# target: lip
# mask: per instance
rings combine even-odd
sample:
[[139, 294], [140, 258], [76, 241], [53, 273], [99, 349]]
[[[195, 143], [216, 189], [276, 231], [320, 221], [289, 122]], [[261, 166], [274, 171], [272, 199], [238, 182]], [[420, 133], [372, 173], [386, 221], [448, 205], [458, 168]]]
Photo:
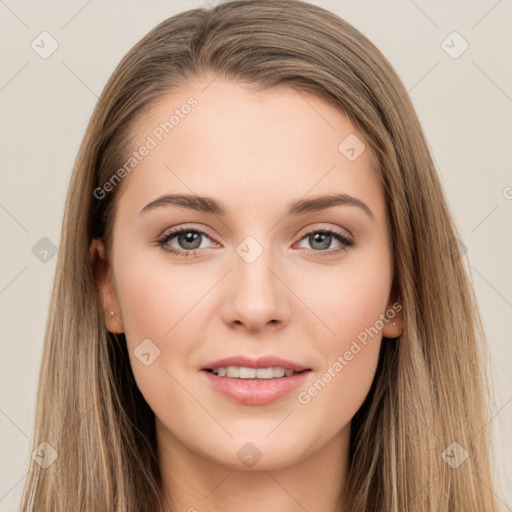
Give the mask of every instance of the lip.
[[[242, 355], [238, 355], [213, 361], [205, 365], [200, 372], [204, 379], [219, 393], [239, 403], [247, 405], [265, 405], [280, 399], [304, 383], [312, 369], [295, 362], [278, 357], [269, 355], [252, 358]], [[257, 368], [280, 367], [298, 372], [291, 376], [269, 379], [241, 379], [215, 375], [207, 370], [230, 366], [241, 366], [251, 368]]]
[[282, 367], [286, 369], [290, 369], [296, 372], [301, 372], [304, 370], [311, 370], [311, 368], [306, 367], [294, 362], [275, 356], [261, 356], [255, 359], [242, 355], [236, 356], [221, 359], [211, 362], [202, 367], [201, 370], [215, 369], [215, 368], [231, 366], [240, 366], [252, 368]]
[[[244, 379], [232, 378], [224, 376], [220, 377], [204, 369], [199, 373], [217, 392], [239, 403], [246, 405], [265, 405], [274, 402], [287, 395], [292, 391], [303, 384], [312, 372], [310, 369], [287, 377], [268, 379]], [[243, 366], [240, 363], [233, 366]], [[278, 366], [273, 364], [269, 366]]]

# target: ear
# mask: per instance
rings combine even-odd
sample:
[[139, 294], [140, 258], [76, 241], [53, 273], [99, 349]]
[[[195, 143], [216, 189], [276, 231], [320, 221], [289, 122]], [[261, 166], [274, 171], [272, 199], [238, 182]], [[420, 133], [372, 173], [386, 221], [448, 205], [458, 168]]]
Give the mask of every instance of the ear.
[[403, 306], [400, 300], [395, 297], [390, 297], [385, 314], [385, 325], [382, 331], [382, 335], [387, 338], [398, 338], [402, 334], [404, 329], [403, 310]]
[[[95, 280], [101, 300], [104, 313], [105, 323], [108, 331], [119, 334], [124, 332], [123, 324], [118, 300], [112, 277], [112, 269], [106, 257], [104, 243], [98, 239], [93, 239], [90, 246], [90, 254]], [[110, 312], [114, 312], [112, 317]]]

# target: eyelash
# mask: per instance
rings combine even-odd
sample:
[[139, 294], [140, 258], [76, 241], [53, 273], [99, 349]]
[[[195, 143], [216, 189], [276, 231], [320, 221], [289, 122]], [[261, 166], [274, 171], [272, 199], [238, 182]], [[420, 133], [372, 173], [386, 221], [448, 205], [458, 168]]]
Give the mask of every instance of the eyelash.
[[[319, 251], [311, 250], [309, 251], [317, 254], [322, 257], [327, 257], [336, 255], [342, 253], [355, 244], [353, 239], [334, 230], [326, 228], [321, 229], [317, 228], [307, 232], [300, 238], [300, 241], [315, 233], [320, 233], [332, 236], [342, 244], [340, 247], [332, 251]], [[168, 242], [178, 234], [191, 232], [198, 233], [211, 239], [212, 237], [205, 231], [201, 229], [193, 227], [176, 228], [165, 235], [156, 242], [165, 252], [178, 256], [183, 257], [195, 256], [201, 249], [197, 249], [189, 251], [178, 251], [165, 245]]]

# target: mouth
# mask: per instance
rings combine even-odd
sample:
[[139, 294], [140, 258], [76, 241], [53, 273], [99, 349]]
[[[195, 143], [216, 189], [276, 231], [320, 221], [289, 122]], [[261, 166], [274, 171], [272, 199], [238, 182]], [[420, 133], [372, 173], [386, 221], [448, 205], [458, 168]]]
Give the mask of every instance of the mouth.
[[203, 369], [199, 372], [201, 376], [214, 391], [233, 402], [244, 405], [255, 405], [262, 406], [294, 397], [293, 391], [299, 387], [305, 385], [313, 373], [312, 369], [305, 369], [296, 371], [289, 368], [277, 367], [257, 368], [228, 366]]
[[306, 372], [311, 371], [311, 369], [306, 369], [298, 371], [283, 367], [276, 367], [254, 368], [239, 366], [226, 366], [228, 367], [207, 368], [203, 370], [220, 377], [226, 377], [234, 379], [251, 380], [264, 380], [279, 379], [296, 375]]

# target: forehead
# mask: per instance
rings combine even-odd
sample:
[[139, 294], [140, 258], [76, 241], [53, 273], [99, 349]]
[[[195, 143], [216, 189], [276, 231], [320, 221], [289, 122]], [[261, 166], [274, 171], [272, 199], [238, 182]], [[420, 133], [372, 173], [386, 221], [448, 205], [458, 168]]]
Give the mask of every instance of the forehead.
[[260, 206], [259, 199], [267, 204], [288, 202], [298, 197], [335, 192], [356, 195], [382, 209], [383, 197], [373, 166], [373, 156], [362, 134], [343, 112], [315, 95], [286, 86], [257, 91], [254, 87], [216, 79], [211, 82], [193, 82], [160, 98], [133, 126], [133, 152], [147, 145], [152, 147], [130, 173], [123, 194], [141, 205], [168, 191], [219, 197], [227, 204]]

